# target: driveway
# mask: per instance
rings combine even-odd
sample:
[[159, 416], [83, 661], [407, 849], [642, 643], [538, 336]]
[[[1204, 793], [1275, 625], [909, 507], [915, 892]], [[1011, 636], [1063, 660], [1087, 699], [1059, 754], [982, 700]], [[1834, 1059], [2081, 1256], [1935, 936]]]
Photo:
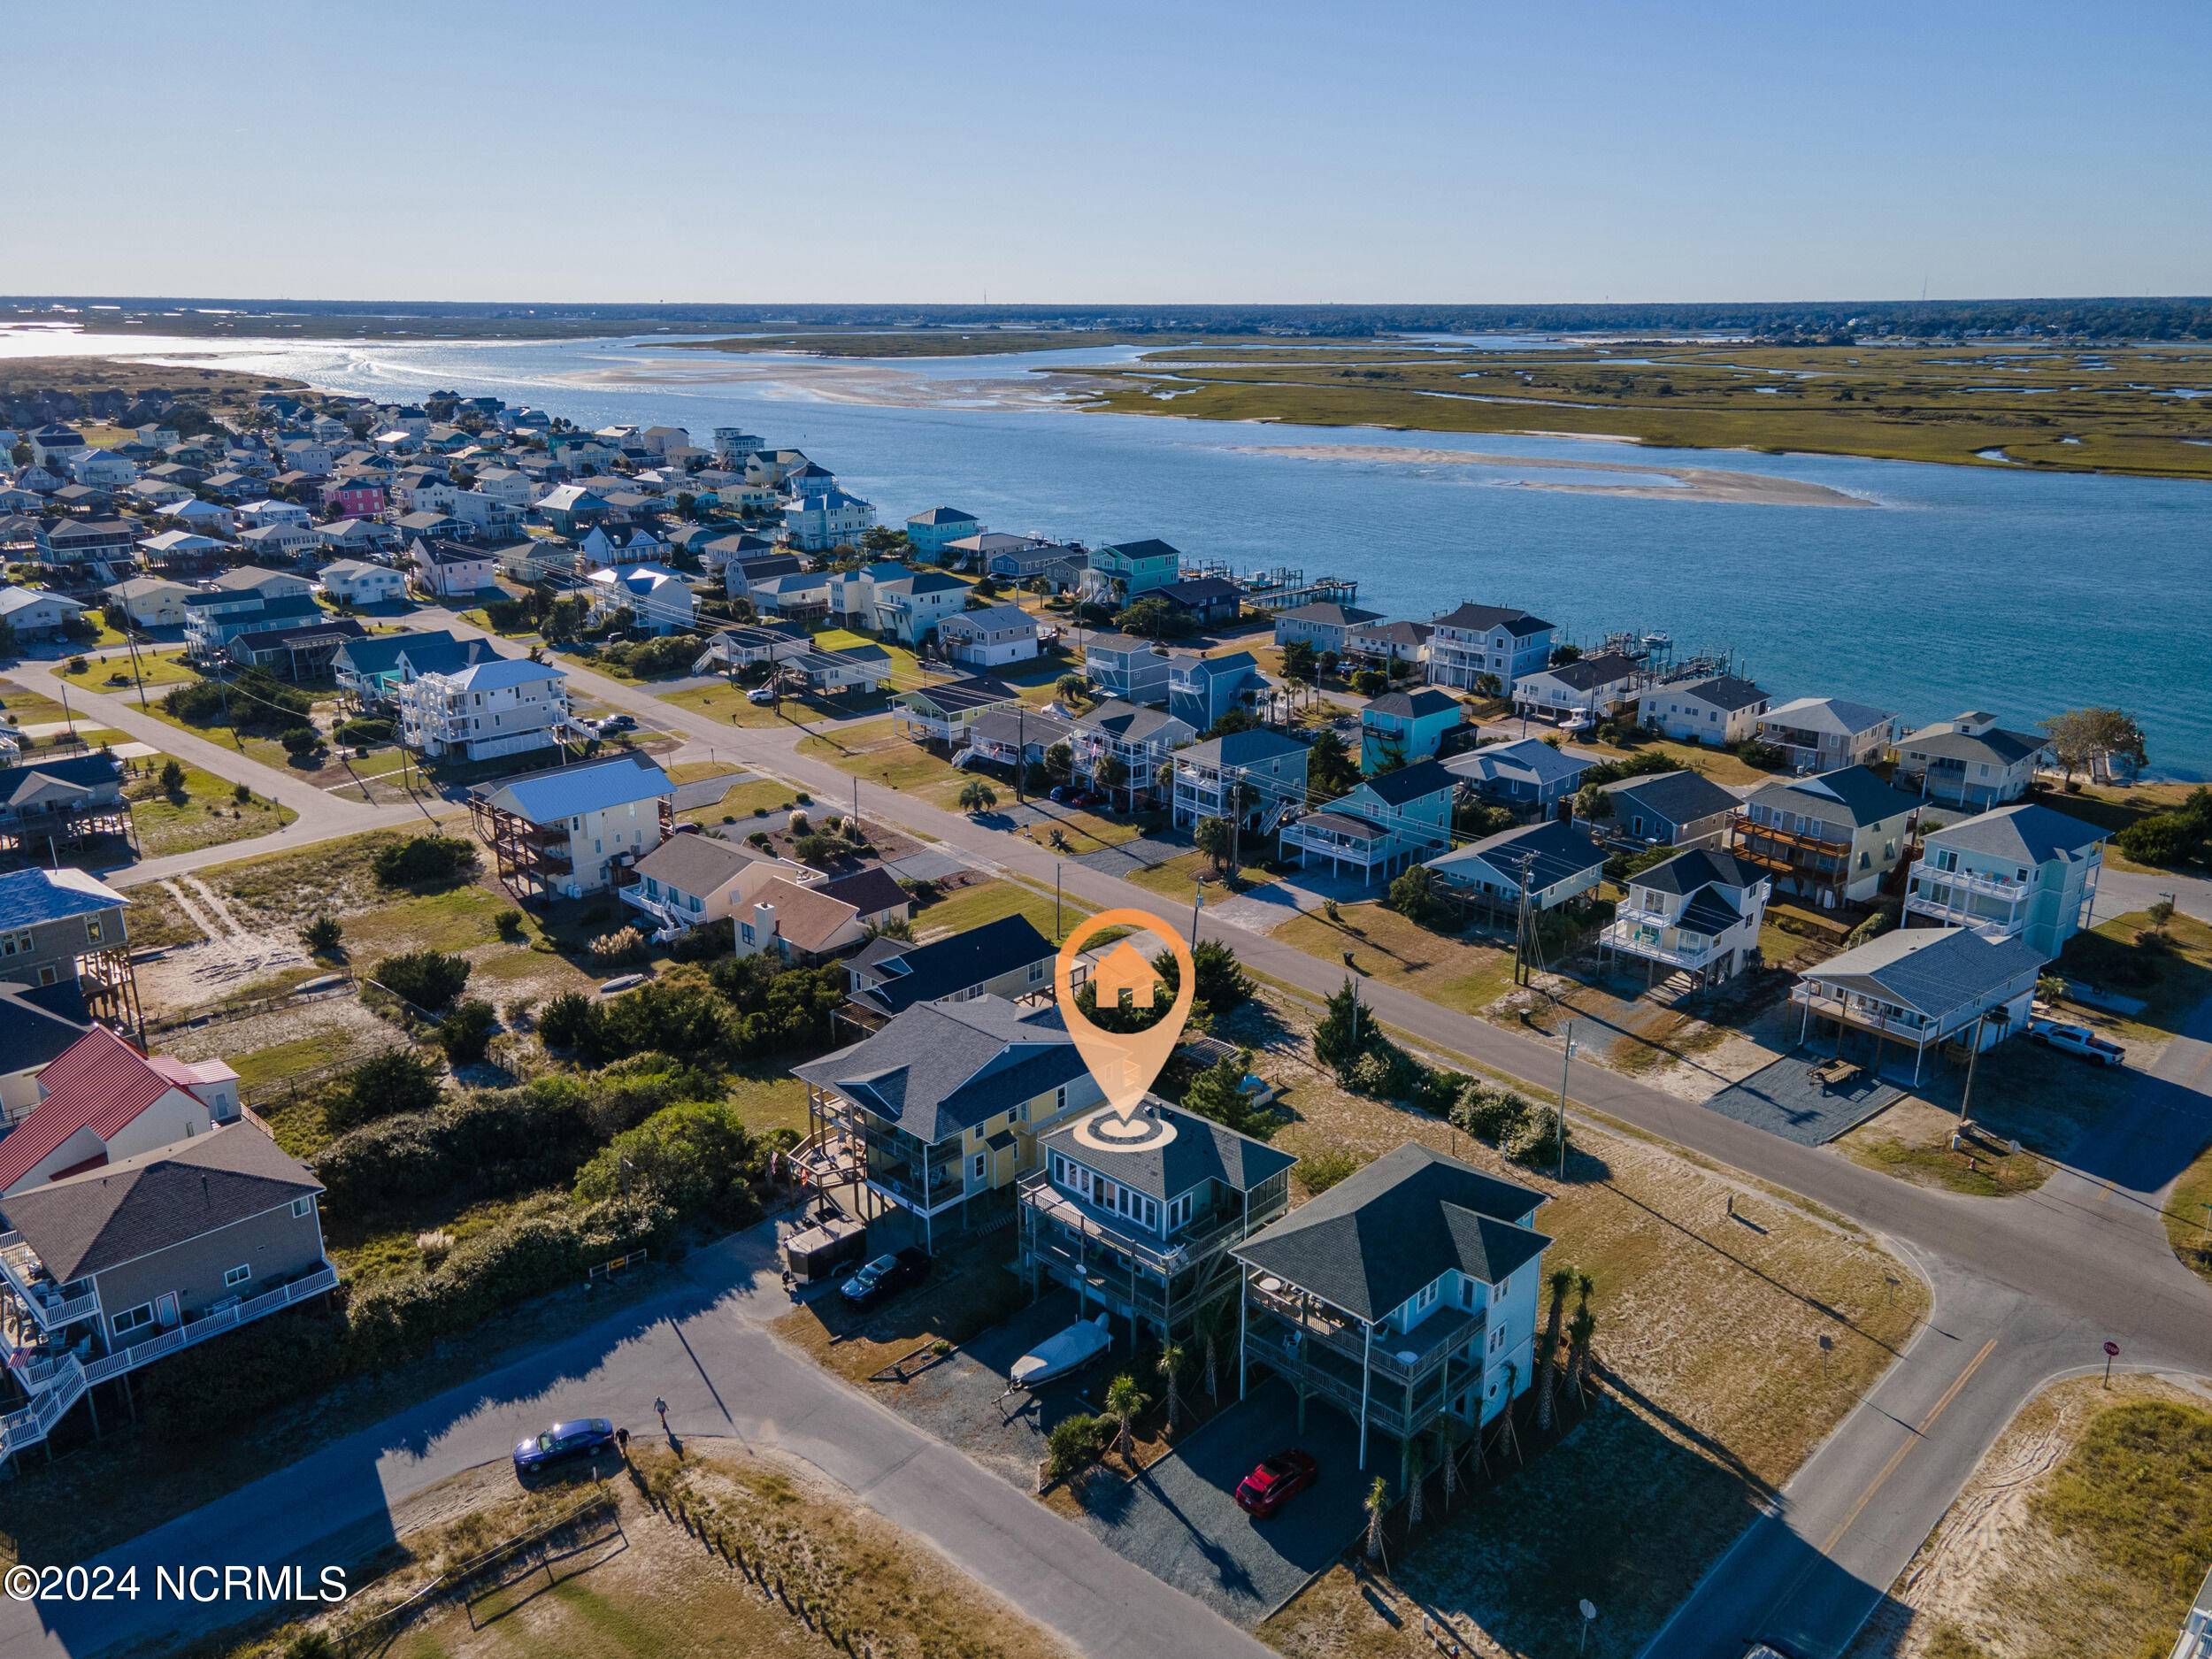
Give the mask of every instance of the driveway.
[[[1306, 1429], [1297, 1429], [1295, 1396], [1287, 1386], [1271, 1379], [1126, 1485], [1094, 1484], [1088, 1497], [1091, 1528], [1128, 1560], [1248, 1629], [1264, 1619], [1337, 1557], [1364, 1528], [1363, 1495], [1370, 1479], [1357, 1469], [1357, 1433], [1351, 1418], [1322, 1404], [1310, 1406]], [[1314, 1455], [1321, 1468], [1320, 1480], [1266, 1521], [1255, 1520], [1236, 1506], [1233, 1489], [1262, 1457], [1296, 1446]], [[1395, 1479], [1394, 1451], [1380, 1440], [1372, 1470]]]

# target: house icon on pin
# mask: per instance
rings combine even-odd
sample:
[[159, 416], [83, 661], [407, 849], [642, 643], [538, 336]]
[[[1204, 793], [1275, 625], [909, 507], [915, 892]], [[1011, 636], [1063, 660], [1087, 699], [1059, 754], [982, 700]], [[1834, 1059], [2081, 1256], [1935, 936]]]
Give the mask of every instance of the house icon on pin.
[[1125, 940], [1118, 943], [1098, 965], [1092, 980], [1099, 1002], [1106, 1006], [1150, 1010], [1155, 1006], [1158, 993], [1165, 987], [1160, 973]]

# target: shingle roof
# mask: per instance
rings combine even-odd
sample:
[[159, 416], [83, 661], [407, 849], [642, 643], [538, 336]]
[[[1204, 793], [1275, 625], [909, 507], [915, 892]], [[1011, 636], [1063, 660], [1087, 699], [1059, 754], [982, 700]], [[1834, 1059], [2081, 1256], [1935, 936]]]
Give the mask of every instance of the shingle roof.
[[323, 1188], [306, 1166], [285, 1154], [266, 1133], [250, 1125], [242, 1123], [30, 1190], [0, 1202], [8, 1224], [29, 1243], [50, 1274], [64, 1283], [192, 1240]]
[[955, 508], [941, 506], [928, 510], [908, 519], [908, 523], [934, 526], [959, 524], [975, 524], [979, 522], [976, 516]]
[[1492, 744], [1449, 757], [1442, 763], [1448, 769], [1463, 777], [1482, 777], [1499, 768], [1525, 772], [1543, 785], [1570, 780], [1589, 769], [1594, 762], [1569, 755], [1538, 738], [1525, 738], [1502, 744]]
[[89, 875], [71, 868], [47, 869], [34, 867], [0, 874], [0, 928], [19, 928], [72, 917], [125, 908], [127, 898]]
[[1381, 620], [1383, 614], [1332, 602], [1318, 602], [1276, 613], [1277, 620], [1291, 620], [1322, 626], [1348, 626]]
[[1531, 858], [1525, 886], [1537, 892], [1602, 865], [1606, 856], [1578, 828], [1555, 818], [1498, 833], [1428, 861], [1429, 868], [1448, 875], [1479, 862], [1511, 883], [1522, 883], [1521, 861]]
[[1885, 726], [1893, 718], [1888, 711], [1837, 698], [1804, 697], [1770, 710], [1762, 718], [1763, 723], [1810, 730], [1833, 735], [1853, 736]]
[[1448, 1271], [1456, 1271], [1494, 1286], [1540, 1255], [1551, 1240], [1520, 1223], [1543, 1202], [1541, 1194], [1409, 1142], [1379, 1157], [1240, 1244], [1231, 1246], [1231, 1254], [1365, 1321], [1379, 1320]]
[[550, 771], [511, 781], [485, 791], [490, 802], [538, 824], [672, 795], [675, 786], [658, 764], [642, 756], [628, 755]]
[[1700, 773], [1684, 770], [1632, 777], [1601, 787], [1614, 800], [1616, 822], [1632, 806], [1678, 827], [1736, 810], [1738, 798]]
[[1762, 787], [1749, 798], [1763, 804], [1809, 814], [1829, 821], [1842, 819], [1859, 828], [1912, 811], [1921, 804], [1917, 798], [1897, 790], [1867, 766], [1855, 765], [1789, 783], [1771, 783]]
[[774, 908], [776, 933], [797, 950], [811, 953], [827, 949], [836, 942], [838, 934], [858, 919], [856, 908], [826, 895], [818, 887], [802, 887], [779, 877], [767, 881], [752, 895], [755, 907], [764, 904]]
[[[940, 628], [972, 629], [983, 634], [996, 632], [1037, 632], [1035, 618], [1016, 606], [1009, 604], [994, 604], [946, 617]], [[918, 583], [915, 591], [924, 591]]]
[[1135, 704], [1115, 698], [1078, 716], [1073, 723], [1079, 728], [1109, 733], [1125, 741], [1142, 741], [1156, 735], [1172, 725], [1188, 731], [1189, 726], [1164, 710]]
[[1573, 689], [1585, 691], [1631, 679], [1641, 672], [1640, 664], [1619, 652], [1605, 652], [1555, 664], [1541, 672]]
[[825, 895], [853, 908], [861, 917], [871, 917], [910, 902], [910, 896], [889, 871], [880, 866], [875, 866], [822, 882], [817, 889]]
[[672, 835], [635, 864], [636, 872], [694, 896], [703, 896], [759, 861], [746, 850], [717, 837], [703, 833], [687, 833]]
[[1138, 1110], [1142, 1116], [1172, 1125], [1177, 1133], [1163, 1143], [1137, 1150], [1100, 1152], [1076, 1137], [1079, 1128], [1101, 1114], [1094, 1112], [1045, 1136], [1044, 1147], [1164, 1203], [1207, 1181], [1217, 1181], [1240, 1194], [1293, 1166], [1294, 1156], [1148, 1094]]
[[565, 680], [565, 671], [553, 664], [491, 656], [453, 671], [435, 670], [458, 689], [478, 692], [508, 688], [542, 680]]
[[1459, 778], [1434, 759], [1425, 759], [1411, 765], [1363, 779], [1364, 787], [1379, 800], [1393, 807], [1400, 807], [1446, 789], [1455, 789], [1460, 785]]
[[1669, 695], [1694, 698], [1724, 711], [1733, 712], [1763, 701], [1768, 695], [1753, 682], [1738, 676], [1720, 675], [1687, 683], [1653, 688]]
[[957, 1002], [925, 1002], [908, 1008], [878, 1033], [844, 1050], [794, 1069], [795, 1074], [894, 1121], [924, 1143], [934, 1143], [1084, 1075], [1087, 1069], [1054, 1008], [1025, 1010], [995, 995]]
[[1140, 562], [1167, 557], [1180, 561], [1181, 554], [1172, 545], [1156, 538], [1148, 538], [1110, 546], [1100, 549], [1100, 556], [1113, 555], [1133, 561]]
[[1176, 752], [1177, 760], [1215, 769], [1256, 766], [1288, 755], [1306, 753], [1306, 746], [1281, 732], [1265, 728], [1251, 728], [1193, 745]]
[[1517, 608], [1493, 606], [1464, 603], [1449, 611], [1439, 614], [1433, 618], [1434, 626], [1452, 627], [1471, 632], [1486, 632], [1501, 626], [1518, 639], [1552, 629], [1555, 626]]
[[1191, 607], [1211, 605], [1223, 600], [1239, 598], [1242, 591], [1235, 582], [1221, 577], [1204, 577], [1180, 580], [1164, 585], [1151, 591], [1172, 603]]
[[2032, 864], [2079, 856], [2108, 838], [2108, 832], [2039, 804], [2024, 802], [1967, 818], [1929, 833], [1925, 839], [1929, 847], [1949, 847]]
[[894, 1015], [915, 1005], [960, 995], [994, 979], [1056, 956], [1054, 948], [1025, 917], [1015, 914], [922, 946], [884, 938], [872, 942], [853, 964], [876, 982], [854, 993], [855, 1000]]
[[1743, 863], [1729, 854], [1709, 849], [1695, 849], [1678, 854], [1632, 877], [1633, 884], [1682, 896], [1713, 883], [1740, 891], [1767, 878], [1759, 868]]
[[1423, 687], [1409, 693], [1402, 691], [1386, 693], [1372, 699], [1364, 705], [1362, 713], [1413, 720], [1458, 708], [1458, 700], [1448, 694], [1434, 687]]
[[1898, 743], [1901, 749], [1949, 759], [2009, 766], [2047, 748], [2049, 740], [2038, 735], [1993, 727], [1978, 733], [1928, 728], [1908, 735]]
[[954, 713], [1018, 700], [1018, 692], [1001, 680], [987, 676], [975, 676], [965, 679], [917, 687], [899, 694], [893, 701], [905, 704], [926, 703], [944, 713]]
[[2041, 969], [2045, 956], [2018, 937], [1993, 941], [1964, 927], [1899, 927], [1803, 972], [1801, 978], [1882, 993], [1892, 1001], [1939, 1018]]

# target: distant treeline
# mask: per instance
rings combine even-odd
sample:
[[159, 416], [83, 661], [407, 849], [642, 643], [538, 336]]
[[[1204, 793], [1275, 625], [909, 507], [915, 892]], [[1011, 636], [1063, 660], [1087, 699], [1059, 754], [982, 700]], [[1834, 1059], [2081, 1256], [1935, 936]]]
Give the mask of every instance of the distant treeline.
[[112, 305], [138, 315], [180, 307], [222, 308], [242, 314], [227, 319], [234, 326], [276, 315], [358, 319], [364, 333], [383, 333], [407, 318], [574, 332], [579, 322], [611, 332], [895, 328], [921, 326], [1110, 328], [1124, 332], [1233, 334], [1285, 330], [1314, 336], [1355, 338], [1402, 333], [1695, 331], [1788, 337], [1838, 336], [1849, 333], [1944, 338], [2024, 331], [2032, 336], [2147, 340], [2212, 339], [2212, 297], [1989, 299], [1985, 300], [1603, 304], [1306, 306], [1301, 305], [667, 305], [0, 296], [0, 308]]

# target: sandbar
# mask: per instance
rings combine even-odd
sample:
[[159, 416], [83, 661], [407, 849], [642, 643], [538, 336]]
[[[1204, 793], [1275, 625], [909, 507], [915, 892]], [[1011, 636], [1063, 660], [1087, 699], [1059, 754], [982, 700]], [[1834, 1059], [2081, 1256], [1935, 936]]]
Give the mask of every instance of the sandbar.
[[1777, 505], [1863, 508], [1879, 504], [1869, 499], [1808, 480], [1695, 466], [1640, 465], [1609, 460], [1538, 458], [1505, 453], [1373, 445], [1313, 444], [1309, 445], [1238, 446], [1240, 452], [1314, 461], [1475, 465], [1532, 470], [1557, 469], [1583, 473], [1596, 472], [1623, 474], [1619, 484], [1518, 480], [1508, 487], [1659, 500]]

